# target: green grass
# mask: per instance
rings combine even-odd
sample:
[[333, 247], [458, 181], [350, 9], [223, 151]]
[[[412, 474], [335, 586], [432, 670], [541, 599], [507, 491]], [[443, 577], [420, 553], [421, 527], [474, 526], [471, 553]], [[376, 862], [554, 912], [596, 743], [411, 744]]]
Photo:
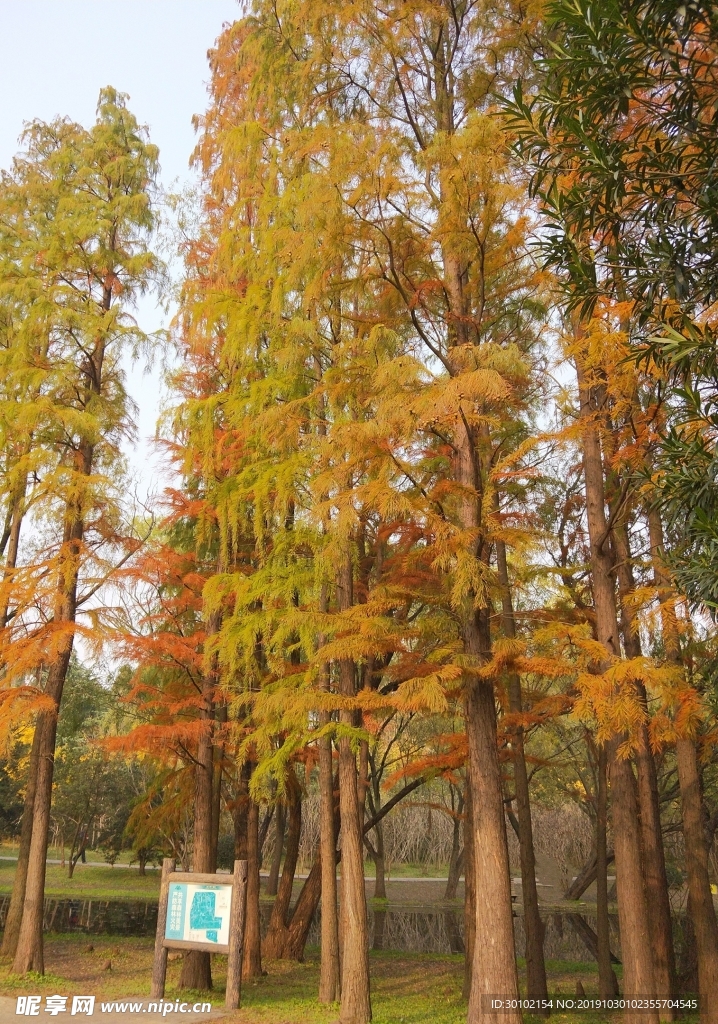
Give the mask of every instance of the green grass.
[[[46, 895], [52, 897], [106, 899], [135, 899], [156, 898], [159, 892], [160, 872], [148, 867], [146, 876], [141, 876], [136, 865], [131, 867], [111, 866], [94, 867], [88, 864], [77, 863], [72, 879], [68, 878], [67, 869], [57, 864], [47, 864]], [[11, 892], [15, 869], [14, 860], [0, 860], [0, 894]], [[429, 880], [432, 876], [418, 873], [411, 874], [409, 866], [404, 865], [405, 871], [395, 873], [395, 877], [414, 877], [420, 880]], [[1, 847], [3, 856], [11, 856], [17, 853], [10, 847]], [[295, 882], [295, 891], [302, 887], [303, 879], [297, 878]], [[99, 855], [88, 853], [88, 861], [99, 860]], [[52, 860], [56, 851], [50, 850], [47, 858]], [[274, 897], [266, 897], [263, 891], [262, 898], [272, 901]], [[427, 901], [421, 900], [422, 907]], [[369, 895], [373, 891], [370, 884]]]
[[[18, 847], [17, 842], [9, 841], [0, 844], [0, 856], [16, 858], [18, 853]], [[87, 861], [106, 863], [105, 855], [100, 850], [86, 850], [86, 857]], [[115, 861], [117, 865], [129, 865], [133, 857], [132, 850], [123, 850]], [[51, 860], [61, 860], [63, 852], [60, 847], [48, 846], [47, 858]], [[155, 870], [154, 865], [147, 864], [147, 871]], [[63, 851], [66, 859], [69, 851], [67, 845]], [[138, 865], [135, 859], [132, 867], [136, 870]]]
[[[78, 864], [71, 880], [67, 875], [67, 869], [56, 865], [47, 865], [45, 894], [49, 897], [107, 899], [156, 899], [159, 891], [160, 872], [150, 872], [145, 876], [140, 876], [136, 869], [94, 867]], [[0, 861], [0, 893], [10, 893], [12, 889], [15, 866], [12, 862]]]
[[[13, 996], [19, 993], [93, 994], [102, 999], [149, 996], [153, 941], [145, 938], [113, 938], [105, 936], [51, 935], [46, 938], [46, 976], [19, 979], [11, 975], [9, 960], [0, 960], [0, 994]], [[462, 998], [463, 957], [379, 951], [370, 953], [370, 962], [374, 1024], [464, 1024], [467, 1008]], [[316, 998], [319, 968], [317, 949], [307, 949], [307, 962], [265, 961], [266, 976], [243, 982], [242, 1009], [226, 1017], [227, 1024], [335, 1024], [338, 1017], [338, 1006], [320, 1007]], [[572, 996], [579, 979], [589, 994], [597, 990], [596, 964], [549, 962], [550, 991]], [[621, 1016], [556, 1013], [550, 1019], [558, 1024], [618, 1024]], [[213, 966], [215, 988], [210, 998], [217, 1006], [222, 1004], [227, 958], [215, 955]], [[177, 998], [181, 962], [178, 958], [168, 965], [166, 998]], [[534, 1024], [528, 1016], [525, 1024]]]

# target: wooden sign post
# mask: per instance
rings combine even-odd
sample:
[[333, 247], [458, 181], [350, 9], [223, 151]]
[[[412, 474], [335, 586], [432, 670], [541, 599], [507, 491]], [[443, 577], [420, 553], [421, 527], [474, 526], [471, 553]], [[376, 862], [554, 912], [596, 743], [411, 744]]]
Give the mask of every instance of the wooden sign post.
[[164, 998], [168, 950], [173, 948], [187, 950], [227, 953], [228, 961], [225, 1008], [238, 1009], [240, 1000], [242, 956], [246, 909], [247, 861], [235, 861], [233, 875], [225, 875], [176, 872], [174, 859], [163, 860], [151, 989], [152, 999]]

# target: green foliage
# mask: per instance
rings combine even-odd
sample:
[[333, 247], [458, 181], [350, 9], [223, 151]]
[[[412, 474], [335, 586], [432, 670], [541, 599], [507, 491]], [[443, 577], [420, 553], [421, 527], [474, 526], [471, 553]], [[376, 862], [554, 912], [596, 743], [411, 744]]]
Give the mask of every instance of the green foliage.
[[653, 361], [665, 374], [662, 442], [655, 460], [655, 497], [667, 514], [675, 576], [690, 598], [714, 610], [718, 605], [717, 543], [718, 501], [715, 436], [718, 377], [715, 360], [718, 288], [718, 192], [715, 170], [718, 152], [715, 110], [718, 22], [714, 5], [697, 0], [678, 5], [669, 0], [614, 0], [598, 5], [589, 0], [553, 0], [547, 8], [550, 52], [538, 63], [545, 79], [535, 96], [526, 96], [520, 81], [505, 108], [518, 151], [532, 170], [532, 187], [547, 219], [539, 244], [545, 263], [555, 269], [565, 285], [568, 305], [588, 316], [602, 296], [633, 303], [630, 336], [640, 359]]

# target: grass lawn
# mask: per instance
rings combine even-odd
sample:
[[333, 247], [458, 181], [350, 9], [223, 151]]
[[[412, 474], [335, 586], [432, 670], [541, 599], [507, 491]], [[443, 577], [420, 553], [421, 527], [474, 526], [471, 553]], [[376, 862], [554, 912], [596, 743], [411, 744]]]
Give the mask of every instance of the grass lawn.
[[[71, 880], [67, 876], [67, 869], [50, 863], [46, 870], [46, 880], [45, 895], [50, 897], [108, 899], [141, 899], [158, 897], [160, 881], [160, 872], [150, 871], [144, 876], [140, 876], [137, 869], [94, 867], [78, 864]], [[7, 861], [0, 861], [0, 893], [11, 893], [15, 869], [15, 863]]]
[[[151, 939], [51, 935], [46, 938], [46, 976], [18, 979], [12, 976], [8, 959], [0, 960], [0, 994], [92, 994], [105, 999], [148, 996], [153, 947]], [[463, 974], [463, 957], [383, 952], [370, 953], [374, 1024], [463, 1024], [467, 1010], [460, 994]], [[229, 1024], [335, 1024], [339, 1015], [337, 1006], [320, 1007], [316, 1000], [319, 966], [317, 949], [308, 949], [307, 962], [266, 961], [267, 976], [243, 983], [242, 1009], [226, 1017]], [[550, 990], [572, 996], [580, 979], [587, 993], [596, 992], [596, 964], [549, 962]], [[556, 1014], [551, 1019], [559, 1024], [607, 1024], [612, 1018], [604, 1014]], [[212, 1002], [222, 1005], [226, 963], [225, 957], [215, 956], [213, 969], [215, 984]], [[181, 962], [178, 958], [169, 963], [166, 998], [176, 997]]]

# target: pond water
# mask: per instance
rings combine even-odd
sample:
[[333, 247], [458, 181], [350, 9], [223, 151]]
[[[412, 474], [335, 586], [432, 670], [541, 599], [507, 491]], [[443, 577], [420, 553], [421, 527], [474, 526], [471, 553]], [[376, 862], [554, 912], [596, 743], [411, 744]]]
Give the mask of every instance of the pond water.
[[[435, 905], [424, 908], [406, 907], [369, 908], [369, 936], [372, 949], [434, 953], [462, 953], [464, 949], [463, 935], [464, 931], [463, 909], [451, 907], [443, 908]], [[151, 900], [115, 900], [65, 899], [49, 897], [45, 900], [44, 925], [45, 931], [142, 936], [155, 935], [158, 903]], [[547, 960], [589, 961], [595, 958], [595, 919], [583, 915], [554, 913], [545, 917], [544, 951]], [[520, 915], [514, 918], [517, 954], [523, 956], [525, 943], [523, 919]], [[319, 946], [320, 923], [318, 913], [309, 932], [308, 946]], [[617, 918], [611, 918], [612, 952], [620, 956]], [[4, 925], [10, 896], [1, 896], [0, 901], [0, 926]], [[262, 904], [263, 929], [267, 926], [272, 907]]]

